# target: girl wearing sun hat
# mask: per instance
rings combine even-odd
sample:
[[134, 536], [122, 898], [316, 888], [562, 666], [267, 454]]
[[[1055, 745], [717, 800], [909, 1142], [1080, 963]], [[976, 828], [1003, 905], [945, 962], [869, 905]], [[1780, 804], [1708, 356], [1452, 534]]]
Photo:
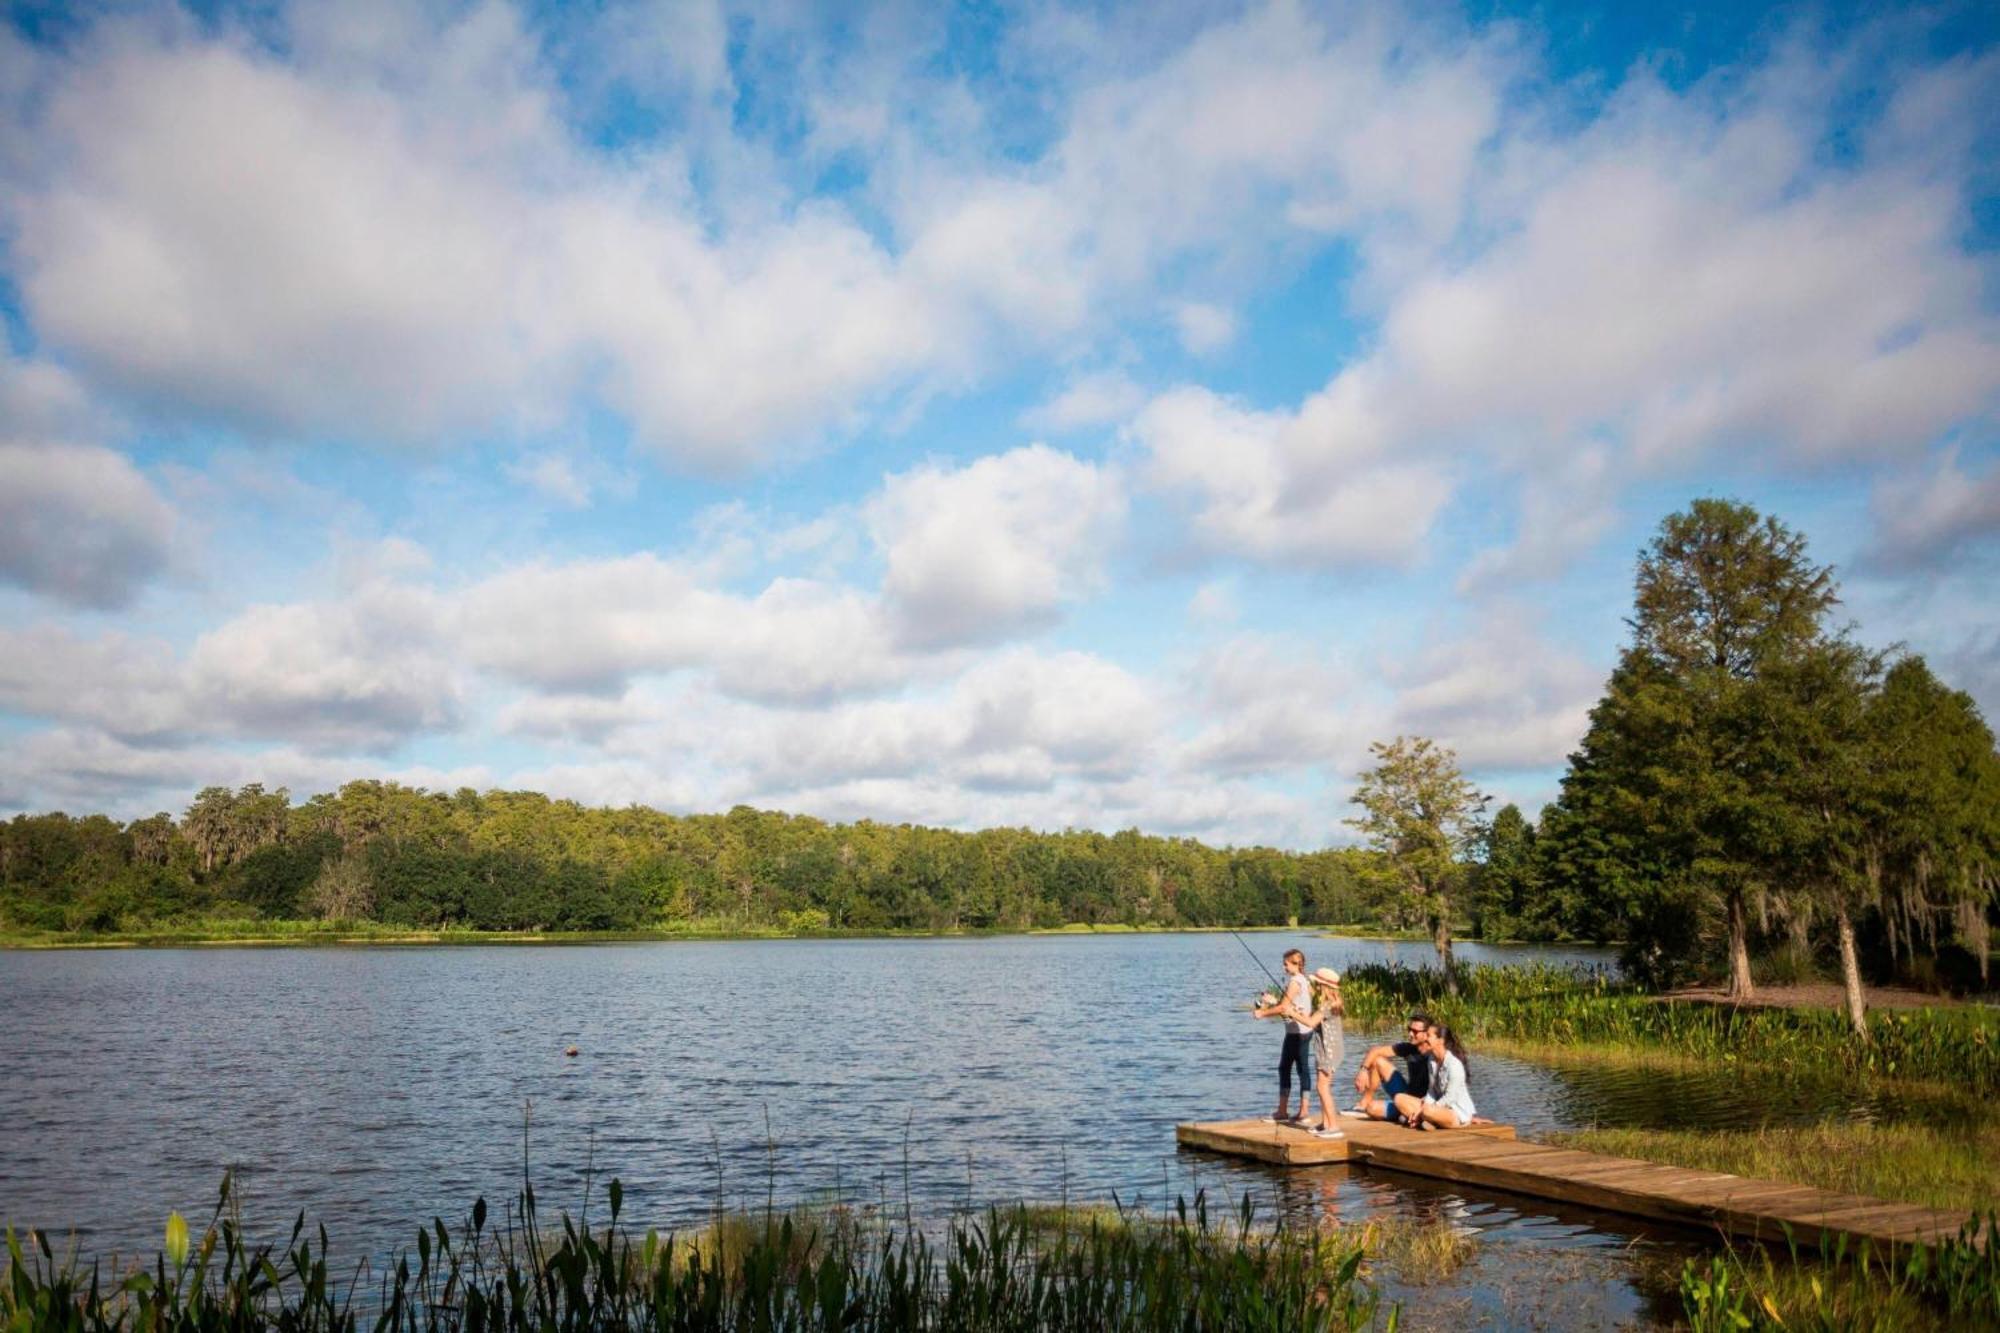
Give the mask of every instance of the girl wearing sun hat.
[[1314, 1002], [1314, 1011], [1305, 1021], [1311, 1031], [1317, 1079], [1316, 1089], [1321, 1115], [1319, 1126], [1312, 1131], [1317, 1138], [1342, 1139], [1345, 1134], [1338, 1127], [1332, 1088], [1333, 1072], [1344, 1057], [1344, 1004], [1340, 994], [1338, 973], [1331, 968], [1321, 967], [1309, 975]]

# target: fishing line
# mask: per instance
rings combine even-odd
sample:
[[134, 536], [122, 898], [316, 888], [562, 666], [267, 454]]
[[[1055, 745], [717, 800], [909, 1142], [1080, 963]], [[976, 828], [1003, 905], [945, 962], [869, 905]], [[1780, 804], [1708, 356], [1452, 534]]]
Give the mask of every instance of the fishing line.
[[1226, 932], [1250, 955], [1274, 986], [1283, 994], [1285, 986], [1270, 972], [1268, 968], [1250, 947], [1234, 930], [1225, 927]]

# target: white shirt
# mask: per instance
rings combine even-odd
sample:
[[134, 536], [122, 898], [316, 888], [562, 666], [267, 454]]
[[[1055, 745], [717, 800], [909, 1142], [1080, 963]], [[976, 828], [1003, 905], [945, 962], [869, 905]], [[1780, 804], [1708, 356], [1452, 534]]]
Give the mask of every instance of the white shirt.
[[1425, 1099], [1426, 1103], [1445, 1106], [1457, 1113], [1462, 1123], [1469, 1123], [1476, 1113], [1469, 1090], [1467, 1075], [1462, 1061], [1448, 1050], [1440, 1060], [1433, 1057], [1430, 1087]]
[[[1285, 1001], [1301, 1013], [1310, 1013], [1313, 1009], [1310, 984], [1304, 974], [1288, 977], [1285, 987]], [[1308, 1025], [1295, 1019], [1287, 1018], [1286, 1025], [1288, 1033], [1304, 1034], [1312, 1030]]]

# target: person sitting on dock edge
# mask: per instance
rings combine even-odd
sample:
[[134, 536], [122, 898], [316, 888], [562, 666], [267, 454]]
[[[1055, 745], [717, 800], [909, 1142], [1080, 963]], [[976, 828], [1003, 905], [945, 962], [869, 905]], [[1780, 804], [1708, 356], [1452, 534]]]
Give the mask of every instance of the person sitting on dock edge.
[[[1372, 1119], [1399, 1120], [1395, 1098], [1406, 1094], [1422, 1099], [1430, 1090], [1431, 1065], [1428, 1054], [1428, 1039], [1434, 1023], [1427, 1013], [1418, 1011], [1410, 1014], [1407, 1029], [1408, 1040], [1371, 1047], [1364, 1055], [1355, 1078], [1355, 1087], [1360, 1099], [1355, 1112]], [[1397, 1060], [1404, 1062], [1405, 1069], [1397, 1069]]]
[[[1305, 975], [1305, 955], [1295, 947], [1283, 954], [1284, 984], [1282, 994], [1273, 998], [1273, 1003], [1258, 1006], [1253, 1011], [1257, 1018], [1281, 1017], [1285, 1018], [1285, 1033], [1279, 1060], [1279, 1100], [1275, 1114], [1265, 1118], [1273, 1123], [1299, 1125], [1306, 1119], [1308, 1099], [1313, 1089], [1313, 1065], [1308, 1021], [1313, 1009], [1311, 989]], [[1295, 1069], [1298, 1076], [1300, 1093], [1298, 1114], [1289, 1114], [1291, 1077]]]
[[1476, 1113], [1470, 1093], [1464, 1049], [1450, 1027], [1432, 1024], [1425, 1045], [1432, 1067], [1428, 1091], [1421, 1096], [1405, 1093], [1394, 1097], [1395, 1109], [1403, 1122], [1417, 1129], [1448, 1129], [1463, 1128], [1471, 1124]]

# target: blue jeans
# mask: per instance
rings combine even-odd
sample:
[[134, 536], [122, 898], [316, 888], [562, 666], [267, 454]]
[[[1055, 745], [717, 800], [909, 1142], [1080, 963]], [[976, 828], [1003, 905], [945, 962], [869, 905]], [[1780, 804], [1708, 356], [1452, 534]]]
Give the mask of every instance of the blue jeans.
[[1287, 1032], [1284, 1037], [1279, 1064], [1281, 1102], [1289, 1104], [1293, 1067], [1297, 1067], [1300, 1090], [1302, 1097], [1312, 1089], [1314, 1076], [1311, 1042], [1311, 1034]]

